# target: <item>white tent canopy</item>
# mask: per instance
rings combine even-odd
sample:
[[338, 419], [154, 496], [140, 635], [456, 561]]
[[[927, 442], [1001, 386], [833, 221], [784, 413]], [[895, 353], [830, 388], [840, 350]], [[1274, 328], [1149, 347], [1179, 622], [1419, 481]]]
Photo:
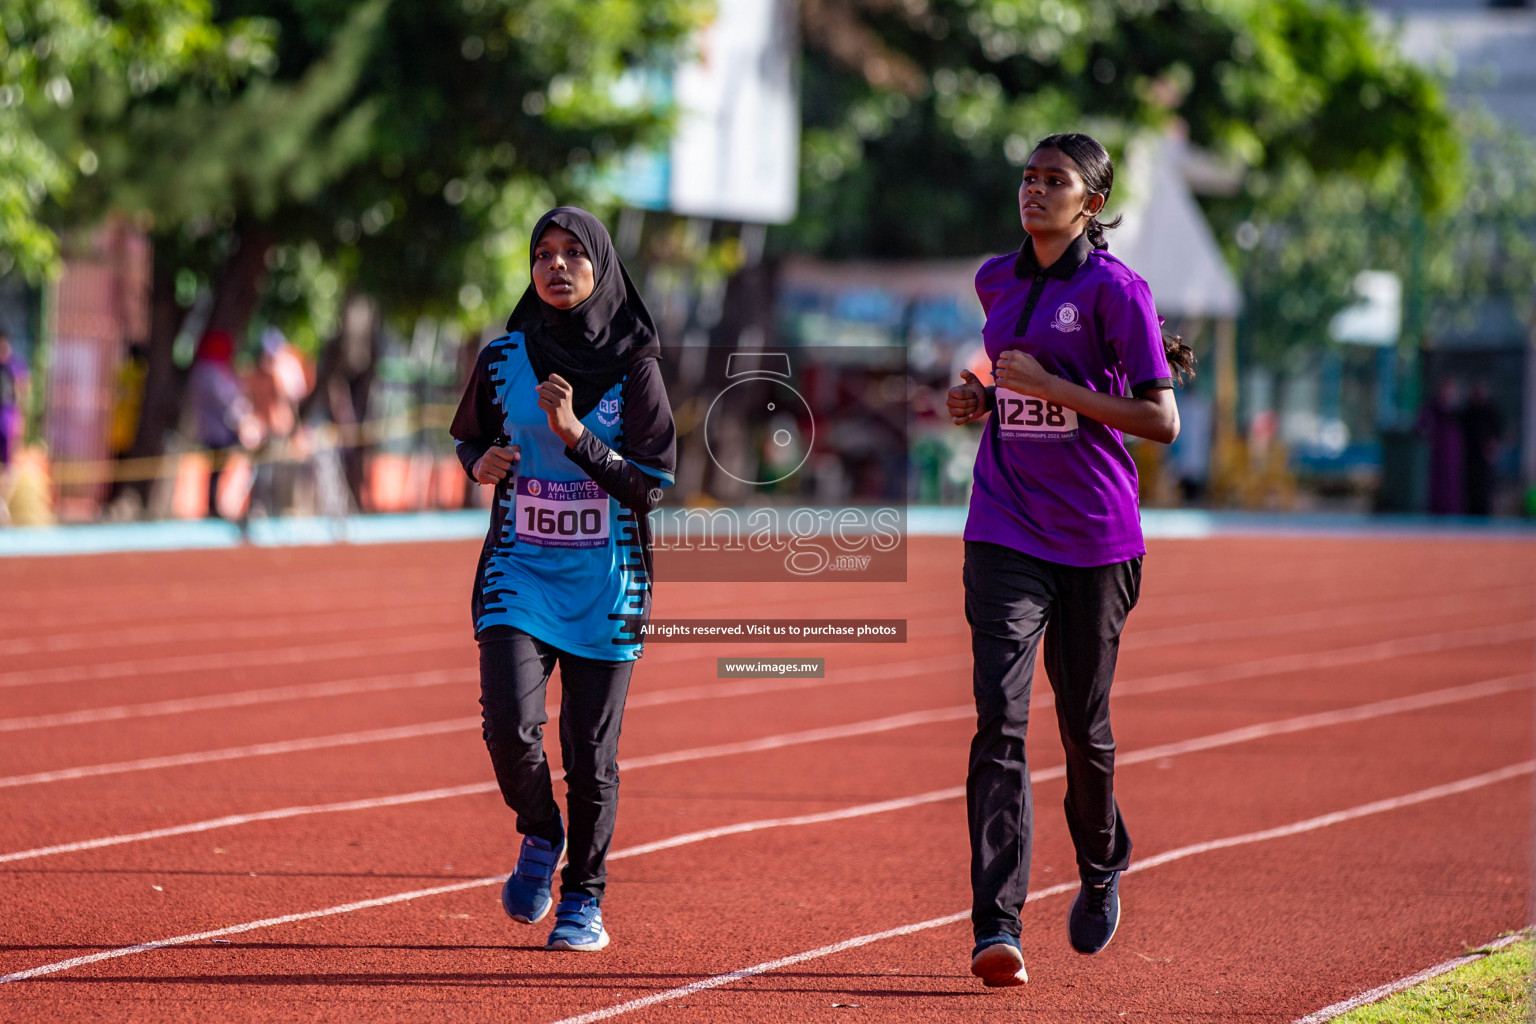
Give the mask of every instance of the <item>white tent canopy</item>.
[[1192, 195], [1181, 167], [1179, 141], [1166, 139], [1152, 142], [1132, 152], [1124, 174], [1129, 195], [1119, 210], [1125, 222], [1109, 235], [1110, 250], [1149, 283], [1159, 313], [1172, 317], [1236, 317], [1242, 306], [1241, 290], [1225, 262], [1213, 234]]

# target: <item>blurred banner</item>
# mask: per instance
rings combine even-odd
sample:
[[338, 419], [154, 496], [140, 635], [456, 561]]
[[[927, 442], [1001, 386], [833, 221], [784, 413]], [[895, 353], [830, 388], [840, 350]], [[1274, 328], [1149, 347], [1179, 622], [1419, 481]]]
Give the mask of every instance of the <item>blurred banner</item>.
[[632, 154], [612, 180], [611, 187], [625, 205], [698, 217], [759, 223], [786, 223], [794, 217], [797, 205], [800, 124], [795, 7], [789, 0], [732, 0], [719, 5], [716, 19], [698, 35], [695, 58], [681, 65], [672, 75], [654, 75], [634, 80], [636, 101], [677, 105], [677, 126], [667, 151], [642, 150]]

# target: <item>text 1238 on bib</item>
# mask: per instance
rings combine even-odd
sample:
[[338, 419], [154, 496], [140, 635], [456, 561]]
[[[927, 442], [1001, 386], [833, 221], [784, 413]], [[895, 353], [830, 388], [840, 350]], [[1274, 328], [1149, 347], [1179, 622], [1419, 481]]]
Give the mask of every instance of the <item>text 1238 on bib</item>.
[[1079, 436], [1079, 425], [1076, 411], [1034, 396], [1025, 396], [1000, 387], [996, 391], [996, 414], [1001, 438], [1012, 441], [1073, 441]]

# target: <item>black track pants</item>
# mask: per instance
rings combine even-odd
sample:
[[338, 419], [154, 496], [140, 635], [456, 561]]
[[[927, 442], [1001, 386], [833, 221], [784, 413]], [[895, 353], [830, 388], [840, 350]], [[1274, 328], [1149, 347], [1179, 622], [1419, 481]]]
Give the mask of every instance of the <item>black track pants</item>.
[[964, 577], [966, 615], [972, 631], [974, 693], [978, 723], [971, 750], [967, 782], [974, 931], [978, 938], [1001, 934], [1018, 935], [1030, 872], [1033, 812], [1025, 743], [1036, 650], [1043, 634], [1046, 672], [1055, 695], [1055, 709], [1066, 758], [1066, 817], [1081, 873], [1104, 873], [1127, 868], [1132, 847], [1113, 795], [1114, 742], [1110, 727], [1109, 697], [1121, 632], [1139, 593], [1141, 559], [1092, 568], [1071, 567], [1038, 559], [1007, 547], [983, 542], [966, 542]]
[[558, 811], [543, 743], [547, 682], [557, 662], [560, 666], [562, 693], [558, 728], [568, 794], [568, 862], [562, 875], [562, 894], [579, 893], [602, 899], [606, 880], [605, 860], [611, 844], [616, 819], [618, 788], [617, 746], [633, 661], [605, 662], [563, 652], [521, 631], [494, 626], [479, 636], [483, 733], [502, 796], [517, 815], [517, 831], [552, 841], [558, 837]]

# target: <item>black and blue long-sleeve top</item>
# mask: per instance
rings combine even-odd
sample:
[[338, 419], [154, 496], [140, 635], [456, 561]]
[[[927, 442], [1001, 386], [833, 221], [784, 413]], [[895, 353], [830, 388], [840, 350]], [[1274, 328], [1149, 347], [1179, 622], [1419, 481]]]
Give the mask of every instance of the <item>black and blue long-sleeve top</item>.
[[676, 460], [675, 427], [657, 359], [639, 358], [580, 421], [587, 430], [571, 449], [550, 430], [546, 413], [537, 405], [537, 381], [520, 332], [494, 340], [482, 351], [450, 428], [459, 458], [468, 474], [487, 449], [499, 443], [519, 446], [521, 457], [508, 477], [496, 487], [489, 530], [481, 553], [472, 605], [476, 635], [497, 624], [517, 628], [557, 648], [594, 659], [620, 661], [639, 658], [650, 605], [653, 574], [648, 516], [674, 478]]

